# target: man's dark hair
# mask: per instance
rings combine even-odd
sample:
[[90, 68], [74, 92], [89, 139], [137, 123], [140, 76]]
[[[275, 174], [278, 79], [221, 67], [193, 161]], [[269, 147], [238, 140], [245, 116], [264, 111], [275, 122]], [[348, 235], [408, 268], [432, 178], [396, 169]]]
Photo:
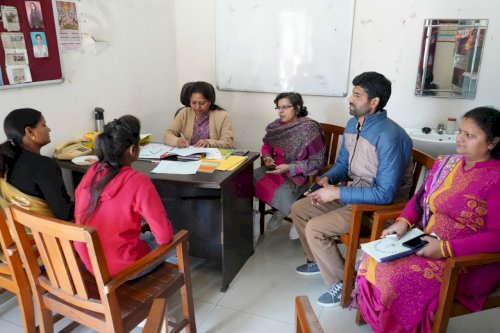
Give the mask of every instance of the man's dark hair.
[[387, 103], [391, 95], [391, 82], [383, 75], [379, 73], [375, 72], [365, 72], [353, 78], [352, 84], [355, 86], [359, 86], [367, 93], [370, 100], [378, 96], [380, 100], [377, 107], [377, 111], [382, 110]]

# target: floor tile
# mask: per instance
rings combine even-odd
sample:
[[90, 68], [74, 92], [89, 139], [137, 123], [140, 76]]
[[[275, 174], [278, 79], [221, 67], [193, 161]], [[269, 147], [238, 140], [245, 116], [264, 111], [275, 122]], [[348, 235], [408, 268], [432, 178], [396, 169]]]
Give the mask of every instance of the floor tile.
[[262, 333], [270, 332], [275, 333], [289, 333], [293, 332], [293, 325], [289, 323], [285, 323], [234, 310], [217, 305], [205, 322], [198, 328], [198, 332], [203, 333], [253, 333], [257, 332]]
[[[319, 316], [319, 320], [321, 324], [324, 329], [325, 333], [343, 332], [354, 333], [367, 333], [372, 331], [368, 325], [359, 326], [355, 323], [356, 311], [352, 310], [345, 309], [338, 306], [331, 308], [322, 308]], [[314, 302], [310, 298], [311, 303]]]
[[[315, 300], [326, 288], [321, 275], [309, 276], [301, 276], [295, 273], [293, 266], [263, 260], [255, 258], [251, 258], [244, 267], [240, 277], [226, 293], [218, 304], [225, 307], [288, 323], [294, 323], [294, 299], [296, 295], [306, 295]], [[315, 303], [313, 306], [319, 308]]]

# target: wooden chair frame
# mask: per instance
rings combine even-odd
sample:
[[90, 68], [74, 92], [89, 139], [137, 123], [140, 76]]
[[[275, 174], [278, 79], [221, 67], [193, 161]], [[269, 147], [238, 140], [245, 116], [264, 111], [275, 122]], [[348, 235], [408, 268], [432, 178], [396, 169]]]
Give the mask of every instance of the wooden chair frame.
[[31, 291], [29, 287], [28, 279], [25, 272], [18, 252], [10, 233], [4, 217], [3, 211], [0, 210], [0, 248], [3, 252], [5, 257], [5, 262], [0, 262], [0, 287], [5, 289], [15, 294], [17, 298], [18, 304], [25, 333], [36, 333], [35, 316]]
[[313, 309], [307, 296], [296, 296], [295, 301], [295, 333], [324, 333], [320, 323]]
[[[34, 296], [35, 308], [39, 319], [41, 332], [53, 332], [53, 323], [51, 313], [53, 311], [100, 332], [124, 332], [132, 330], [144, 319], [148, 318], [144, 331], [149, 332], [166, 331], [167, 326], [174, 328], [169, 332], [180, 332], [184, 327], [188, 333], [196, 332], [189, 265], [187, 231], [181, 231], [175, 235], [172, 242], [160, 246], [114, 276], [110, 276], [97, 232], [93, 227], [78, 225], [53, 218], [37, 216], [14, 206], [6, 211], [8, 225], [11, 230], [25, 268]], [[183, 319], [175, 325], [166, 321], [167, 298], [179, 289], [181, 293]], [[79, 258], [72, 246], [73, 242], [81, 242], [86, 244], [94, 275], [89, 274], [80, 264]], [[40, 268], [30, 238], [26, 232], [26, 227], [30, 228], [45, 269], [44, 273]], [[178, 265], [163, 262], [167, 253], [175, 249], [178, 257]], [[161, 261], [160, 267], [145, 276], [129, 281], [140, 273]]]
[[[455, 294], [458, 281], [461, 271], [465, 268], [496, 263], [500, 263], [500, 253], [483, 253], [458, 257], [448, 258], [446, 261], [446, 265], [443, 273], [442, 282], [439, 295], [439, 301], [433, 322], [432, 329], [432, 333], [446, 333], [450, 318], [467, 314], [472, 313], [471, 311], [455, 300]], [[385, 223], [389, 220], [394, 220], [400, 215], [401, 210], [388, 212], [378, 212], [374, 213], [374, 225], [370, 239], [373, 240], [379, 239]], [[492, 293], [483, 308], [485, 310], [500, 307], [500, 295], [497, 293]], [[365, 323], [358, 309], [357, 319], [356, 320], [359, 325]]]
[[[356, 255], [361, 243], [369, 242], [369, 236], [361, 236], [362, 219], [364, 214], [371, 214], [377, 211], [386, 211], [401, 210], [406, 204], [407, 200], [401, 200], [388, 205], [362, 204], [353, 204], [350, 223], [350, 229], [348, 234], [344, 234], [340, 236], [340, 241], [346, 245], [346, 252], [343, 279], [343, 286], [340, 305], [347, 308], [350, 304], [351, 298], [351, 292], [354, 284], [355, 272]], [[434, 158], [413, 148], [412, 154], [413, 162], [413, 182], [410, 190], [409, 197], [413, 196], [423, 168], [430, 170], [434, 162]]]
[[[337, 153], [339, 141], [344, 132], [345, 128], [340, 126], [324, 123], [320, 123], [321, 128], [323, 131], [324, 137], [324, 141], [326, 148], [322, 170], [320, 170], [320, 174], [321, 174], [327, 171], [331, 168], [335, 161]], [[263, 234], [264, 230], [265, 215], [275, 213], [273, 212], [277, 210], [273, 208], [267, 210], [265, 209], [266, 203], [260, 200], [259, 201], [260, 225], [260, 233]], [[315, 180], [315, 176], [309, 176], [309, 183], [312, 184]], [[290, 218], [286, 217], [285, 220], [292, 222]]]

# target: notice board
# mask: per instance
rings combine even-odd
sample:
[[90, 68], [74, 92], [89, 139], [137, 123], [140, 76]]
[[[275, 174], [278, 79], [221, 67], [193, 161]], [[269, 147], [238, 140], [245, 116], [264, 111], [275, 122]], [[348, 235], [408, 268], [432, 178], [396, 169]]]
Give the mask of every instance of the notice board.
[[[62, 82], [62, 73], [53, 6], [53, 0], [24, 1], [14, 0], [0, 0], [4, 14], [0, 23], [0, 64], [2, 83], [0, 89], [13, 88], [49, 83], [57, 83]], [[21, 65], [26, 62], [25, 66]]]
[[334, 96], [347, 96], [354, 8], [354, 0], [314, 0], [310, 1], [298, 0], [216, 0], [216, 81], [218, 89], [228, 90], [268, 92], [296, 91], [303, 94]]

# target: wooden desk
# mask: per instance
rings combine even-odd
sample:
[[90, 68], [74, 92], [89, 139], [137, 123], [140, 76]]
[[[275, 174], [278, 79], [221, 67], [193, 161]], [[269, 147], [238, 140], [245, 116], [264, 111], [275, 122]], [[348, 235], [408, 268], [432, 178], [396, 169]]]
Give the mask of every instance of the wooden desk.
[[[212, 173], [200, 173], [190, 175], [154, 174], [150, 172], [157, 164], [141, 161], [134, 162], [132, 167], [136, 170], [145, 174], [152, 179], [161, 197], [169, 218], [173, 224], [174, 230], [186, 229], [190, 232], [189, 240], [190, 254], [197, 257], [205, 258], [215, 263], [222, 271], [222, 283], [221, 290], [226, 291], [231, 281], [247, 260], [253, 253], [253, 198], [254, 194], [253, 175], [253, 161], [257, 159], [260, 154], [250, 152], [245, 162], [233, 171], [216, 171]], [[69, 161], [58, 161], [60, 167], [71, 170], [74, 183], [76, 187], [87, 167], [78, 166]]]

